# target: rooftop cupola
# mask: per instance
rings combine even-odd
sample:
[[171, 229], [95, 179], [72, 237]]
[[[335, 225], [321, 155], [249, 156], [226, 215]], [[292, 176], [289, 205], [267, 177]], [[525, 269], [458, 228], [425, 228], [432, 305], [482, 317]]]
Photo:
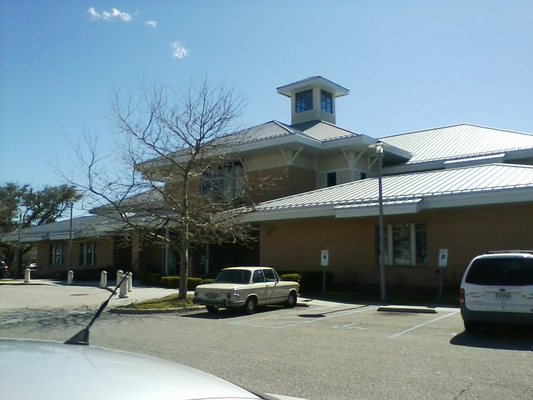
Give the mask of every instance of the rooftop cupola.
[[335, 111], [335, 98], [349, 94], [349, 90], [339, 85], [320, 76], [314, 76], [276, 88], [278, 93], [291, 98], [291, 124], [293, 125], [316, 120], [324, 121], [336, 124]]

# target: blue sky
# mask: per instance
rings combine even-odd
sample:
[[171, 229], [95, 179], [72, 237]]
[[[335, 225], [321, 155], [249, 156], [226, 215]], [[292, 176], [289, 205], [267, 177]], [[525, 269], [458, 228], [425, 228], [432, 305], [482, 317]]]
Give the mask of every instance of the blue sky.
[[272, 120], [290, 122], [289, 100], [277, 94], [276, 87], [315, 75], [321, 75], [349, 89], [351, 94], [337, 100], [337, 124], [353, 131], [376, 137], [462, 123], [533, 133], [533, 0], [364, 1], [205, 1], [46, 1], [0, 0], [0, 184], [12, 181], [38, 186], [63, 183], [56, 171], [57, 167], [68, 175], [74, 166], [71, 154], [86, 132], [98, 135], [100, 148], [112, 149], [117, 139], [110, 117], [114, 91], [138, 90], [143, 84], [171, 84], [180, 90], [192, 80], [207, 77], [211, 82], [232, 85], [247, 98], [247, 107], [239, 124], [249, 126]]

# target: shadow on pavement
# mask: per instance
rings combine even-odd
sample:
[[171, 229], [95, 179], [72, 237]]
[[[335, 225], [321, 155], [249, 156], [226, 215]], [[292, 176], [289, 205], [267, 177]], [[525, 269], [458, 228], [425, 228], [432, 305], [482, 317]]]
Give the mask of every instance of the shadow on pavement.
[[331, 311], [318, 313], [310, 313], [300, 314], [297, 316], [304, 318], [320, 318], [324, 317], [329, 314], [332, 314], [339, 313], [347, 311], [355, 310], [368, 307], [367, 305], [361, 305], [361, 306], [345, 308], [341, 309], [336, 309]]
[[265, 313], [275, 312], [275, 310], [285, 309], [281, 306], [271, 305], [265, 306], [259, 306], [254, 314], [247, 314], [240, 309], [221, 309], [215, 313], [211, 313], [207, 311], [201, 311], [189, 314], [188, 313], [181, 316], [187, 318], [208, 319], [214, 320], [223, 319], [228, 319], [232, 318], [249, 316], [258, 315]]
[[450, 342], [451, 344], [461, 346], [507, 350], [529, 351], [533, 351], [533, 332], [530, 326], [511, 326], [485, 325], [477, 332], [463, 332], [455, 336]]

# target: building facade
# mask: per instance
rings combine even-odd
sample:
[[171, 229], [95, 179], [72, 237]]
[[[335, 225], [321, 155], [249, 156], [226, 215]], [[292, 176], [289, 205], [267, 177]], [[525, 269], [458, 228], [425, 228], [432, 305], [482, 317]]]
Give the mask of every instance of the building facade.
[[[318, 75], [276, 88], [278, 93], [290, 99], [291, 124], [269, 121], [218, 139], [223, 151], [232, 155], [220, 176], [225, 191], [232, 197], [243, 189], [242, 178], [251, 182], [249, 211], [242, 220], [256, 227], [259, 239], [256, 248], [215, 248], [207, 246], [195, 250], [192, 273], [198, 275], [232, 264], [256, 264], [273, 265], [284, 271], [319, 271], [323, 268], [322, 255], [328, 254], [328, 269], [338, 281], [348, 284], [379, 283], [379, 254], [384, 258], [388, 284], [435, 287], [439, 281], [439, 256], [446, 254], [445, 280], [450, 285], [457, 284], [469, 260], [477, 254], [492, 250], [515, 249], [533, 249], [533, 150], [533, 135], [464, 124], [400, 134], [379, 139], [336, 126], [336, 100], [349, 94], [349, 90]], [[93, 262], [98, 266], [126, 264], [139, 270], [166, 273], [176, 271], [176, 256], [169, 256], [163, 248], [142, 249], [134, 244], [127, 247], [117, 245], [119, 229], [103, 230], [97, 235], [77, 236], [72, 249], [81, 267]], [[36, 243], [39, 250], [39, 264], [44, 265], [58, 258], [53, 237], [42, 236]], [[379, 200], [383, 203], [385, 249], [379, 250], [378, 230]], [[31, 228], [21, 236], [31, 238]], [[63, 236], [62, 241], [63, 253], [67, 242]], [[143, 166], [156, 165], [152, 159]], [[380, 196], [379, 180], [383, 183]]]

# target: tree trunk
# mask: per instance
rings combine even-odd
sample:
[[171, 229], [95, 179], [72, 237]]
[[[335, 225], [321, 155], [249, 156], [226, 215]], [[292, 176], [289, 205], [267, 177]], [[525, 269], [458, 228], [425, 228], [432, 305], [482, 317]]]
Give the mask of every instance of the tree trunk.
[[188, 233], [186, 237], [181, 240], [180, 263], [180, 275], [179, 294], [178, 298], [181, 300], [186, 300], [187, 296], [187, 283], [189, 264], [189, 246]]

